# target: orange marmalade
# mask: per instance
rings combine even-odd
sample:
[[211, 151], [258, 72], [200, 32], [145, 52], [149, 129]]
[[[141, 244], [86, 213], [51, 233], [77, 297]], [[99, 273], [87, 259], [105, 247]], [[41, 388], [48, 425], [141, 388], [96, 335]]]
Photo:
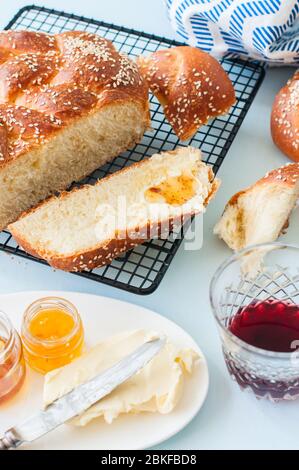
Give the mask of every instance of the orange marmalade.
[[0, 311], [0, 404], [4, 401], [14, 396], [19, 390], [24, 382], [25, 374], [25, 365], [23, 357], [21, 341], [16, 331], [12, 326], [8, 318]]
[[56, 297], [50, 297], [37, 300], [28, 307], [24, 315], [21, 335], [23, 343], [24, 355], [26, 362], [35, 370], [44, 374], [52, 370], [63, 366], [69, 363], [81, 355], [84, 343], [84, 332], [82, 322], [77, 310], [70, 302], [64, 299]]
[[165, 202], [170, 205], [180, 205], [184, 204], [193, 197], [195, 196], [196, 192], [195, 178], [191, 176], [187, 175], [181, 175], [176, 177], [170, 177], [166, 180], [156, 186], [151, 187], [146, 190], [145, 196], [148, 202], [154, 203]]

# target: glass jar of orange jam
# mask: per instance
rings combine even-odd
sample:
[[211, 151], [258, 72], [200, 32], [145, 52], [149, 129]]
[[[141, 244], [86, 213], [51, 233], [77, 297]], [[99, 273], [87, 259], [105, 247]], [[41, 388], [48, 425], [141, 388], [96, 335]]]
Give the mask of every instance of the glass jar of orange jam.
[[23, 384], [25, 376], [25, 365], [23, 356], [21, 340], [18, 334], [5, 314], [0, 311], [0, 404], [5, 400], [9, 399], [17, 393]]
[[76, 307], [67, 300], [57, 297], [46, 297], [38, 300], [32, 303], [24, 313], [21, 334], [25, 359], [32, 369], [44, 374], [52, 370], [63, 366], [69, 363], [81, 355], [84, 343], [84, 332], [82, 322]]

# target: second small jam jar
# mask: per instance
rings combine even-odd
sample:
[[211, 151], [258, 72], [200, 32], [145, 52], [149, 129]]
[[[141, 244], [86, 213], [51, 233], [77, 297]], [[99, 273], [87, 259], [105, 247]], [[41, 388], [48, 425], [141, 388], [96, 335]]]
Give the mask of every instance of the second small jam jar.
[[47, 297], [35, 301], [27, 308], [24, 314], [21, 332], [25, 359], [30, 367], [40, 373], [44, 374], [52, 370], [63, 366], [69, 363], [82, 354], [84, 342], [84, 332], [82, 322], [79, 314], [75, 306], [70, 302], [62, 298], [56, 297]]
[[22, 350], [22, 346], [20, 338], [7, 316], [2, 312], [0, 312], [0, 404], [15, 395], [19, 390], [24, 382], [25, 374], [25, 365]]

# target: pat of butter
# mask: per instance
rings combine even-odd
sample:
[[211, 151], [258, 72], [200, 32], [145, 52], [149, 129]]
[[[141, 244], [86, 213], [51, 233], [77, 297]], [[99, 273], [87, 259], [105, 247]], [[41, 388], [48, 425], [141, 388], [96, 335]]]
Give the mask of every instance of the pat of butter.
[[[192, 372], [198, 354], [189, 349], [179, 351], [168, 340], [165, 346], [144, 368], [90, 408], [80, 416], [73, 419], [71, 423], [78, 426], [84, 426], [92, 420], [101, 416], [109, 424], [122, 413], [157, 412], [164, 414], [172, 411], [177, 404], [181, 396], [184, 384], [184, 375]], [[146, 341], [158, 335], [154, 333], [142, 330], [127, 332], [109, 338], [101, 342], [75, 361], [61, 368], [51, 371], [45, 376], [44, 391], [44, 406], [47, 406], [76, 387], [102, 372], [132, 352]]]

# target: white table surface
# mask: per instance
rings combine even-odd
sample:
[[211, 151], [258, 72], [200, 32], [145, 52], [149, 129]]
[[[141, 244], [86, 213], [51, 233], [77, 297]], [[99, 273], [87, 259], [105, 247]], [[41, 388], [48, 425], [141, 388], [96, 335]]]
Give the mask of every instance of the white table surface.
[[[288, 449], [299, 448], [298, 437], [299, 402], [275, 404], [257, 400], [248, 393], [241, 393], [229, 377], [222, 358], [219, 340], [207, 297], [209, 280], [219, 264], [230, 252], [212, 233], [212, 228], [219, 217], [228, 198], [234, 193], [252, 183], [266, 172], [287, 162], [286, 158], [274, 147], [270, 138], [269, 121], [271, 106], [274, 96], [292, 72], [290, 68], [270, 70], [218, 174], [222, 181], [222, 186], [215, 200], [211, 204], [204, 220], [204, 247], [198, 251], [187, 251], [181, 247], [159, 288], [151, 296], [137, 296], [66, 273], [57, 272], [38, 264], [0, 253], [0, 293], [16, 292], [25, 290], [52, 289], [79, 291], [108, 296], [143, 305], [166, 316], [176, 322], [194, 337], [206, 355], [209, 364], [211, 381], [209, 394], [204, 407], [188, 427], [170, 440], [160, 445], [156, 449]], [[36, 4], [63, 10], [170, 37], [175, 37], [167, 19], [163, 0], [97, 0], [71, 1], [45, 0]], [[0, 27], [4, 27], [19, 8], [31, 2], [10, 0], [1, 3]], [[292, 217], [291, 226], [284, 240], [298, 243], [298, 209]]]

